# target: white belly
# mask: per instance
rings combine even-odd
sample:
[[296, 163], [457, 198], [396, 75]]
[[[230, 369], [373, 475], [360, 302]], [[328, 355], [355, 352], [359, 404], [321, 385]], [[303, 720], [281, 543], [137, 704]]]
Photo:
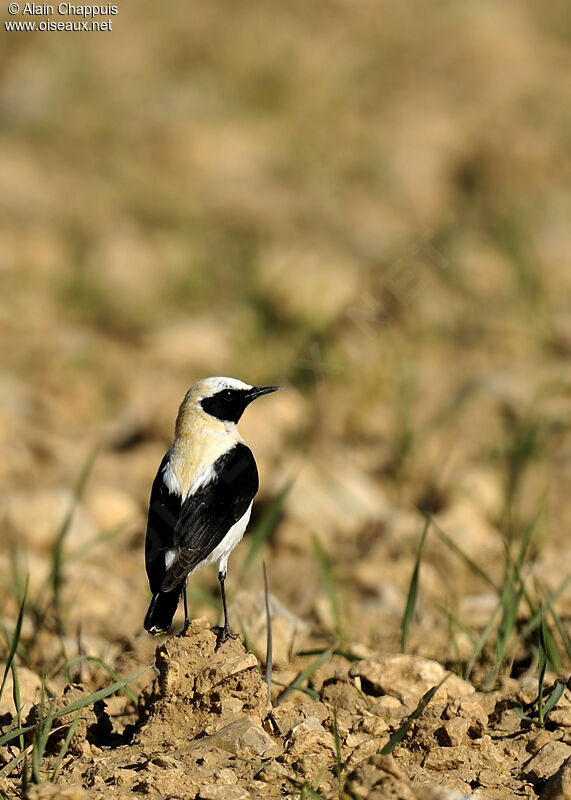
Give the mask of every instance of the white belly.
[[244, 514], [229, 530], [225, 537], [215, 549], [202, 561], [201, 561], [189, 575], [202, 567], [219, 561], [219, 573], [226, 573], [227, 561], [229, 556], [232, 551], [241, 540], [247, 527], [251, 515], [252, 503], [251, 503]]

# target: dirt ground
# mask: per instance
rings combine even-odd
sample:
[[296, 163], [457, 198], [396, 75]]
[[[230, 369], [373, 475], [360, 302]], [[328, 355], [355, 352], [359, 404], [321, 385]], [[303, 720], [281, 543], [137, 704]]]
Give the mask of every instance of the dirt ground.
[[[6, 664], [14, 639], [19, 643], [0, 700], [0, 791], [5, 799], [70, 800], [137, 795], [185, 800], [279, 798], [443, 800], [571, 797], [571, 493], [571, 229], [569, 84], [571, 29], [563, 2], [418, 3], [414, 8], [367, 0], [285, 4], [213, 2], [194, 7], [141, 0], [113, 16], [113, 31], [99, 34], [3, 33], [0, 55], [0, 486], [0, 653]], [[227, 585], [232, 626], [240, 636], [214, 651], [220, 604], [215, 569], [195, 574], [188, 588], [193, 624], [180, 638], [181, 611], [170, 635], [153, 640], [141, 628], [149, 597], [143, 563], [145, 519], [151, 483], [172, 435], [177, 408], [189, 385], [206, 375], [230, 375], [257, 385], [280, 383], [283, 390], [255, 402], [239, 425], [258, 462], [261, 483], [248, 534], [230, 559]], [[271, 698], [265, 682], [267, 633], [262, 563], [267, 567], [273, 639]]]

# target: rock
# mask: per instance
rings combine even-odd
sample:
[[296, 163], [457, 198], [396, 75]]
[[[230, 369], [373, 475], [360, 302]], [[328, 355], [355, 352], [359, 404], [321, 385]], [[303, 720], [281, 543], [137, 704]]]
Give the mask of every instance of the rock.
[[213, 667], [207, 665], [196, 675], [194, 684], [197, 694], [203, 695], [210, 691], [213, 687], [220, 683], [227, 678], [240, 672], [257, 667], [258, 663], [255, 655], [251, 653], [245, 653], [229, 659]]
[[243, 788], [236, 786], [205, 785], [200, 787], [197, 800], [248, 800], [252, 797], [249, 792]]
[[528, 743], [526, 746], [526, 751], [532, 754], [536, 754], [544, 745], [551, 741], [551, 736], [549, 732], [545, 729], [541, 729]]
[[571, 728], [571, 707], [561, 708], [556, 707], [549, 713], [549, 721], [554, 724], [555, 724], [564, 728]]
[[392, 755], [383, 755], [376, 753], [363, 763], [355, 770], [349, 774], [352, 787], [360, 796], [380, 800], [390, 797], [400, 800], [414, 800], [414, 794], [400, 767]]
[[436, 736], [439, 743], [446, 747], [454, 747], [459, 746], [465, 742], [469, 726], [468, 720], [459, 716], [449, 720], [440, 728], [436, 732]]
[[[297, 646], [299, 650], [299, 641], [309, 630], [309, 624], [291, 612], [274, 596], [270, 594], [269, 599], [272, 627], [273, 651], [273, 666], [279, 669], [287, 666], [290, 662], [292, 653]], [[264, 592], [260, 591], [241, 590], [236, 595], [231, 607], [230, 612], [232, 618], [239, 619], [259, 659], [264, 662], [266, 653], [266, 616]]]
[[[348, 758], [345, 763], [345, 769], [350, 772], [357, 768], [362, 763], [368, 760], [379, 750], [380, 744], [378, 739], [368, 739], [355, 747]], [[347, 737], [346, 744], [347, 746], [349, 743], [349, 737]]]
[[532, 780], [536, 781], [542, 779], [547, 779], [554, 775], [564, 762], [571, 758], [571, 747], [559, 741], [550, 741], [545, 744], [536, 754], [523, 765], [522, 770]]
[[271, 760], [264, 764], [264, 765], [260, 771], [255, 776], [256, 780], [268, 784], [274, 784], [278, 781], [283, 780], [289, 774], [286, 768], [276, 760]]
[[[443, 718], [453, 722], [457, 719], [465, 720], [468, 724], [466, 730], [471, 739], [480, 739], [488, 727], [488, 715], [479, 701], [480, 695], [476, 694], [477, 699], [455, 700], [446, 707], [442, 716]], [[460, 726], [448, 728], [448, 734], [453, 730], [458, 734], [460, 730]]]
[[439, 663], [421, 657], [403, 654], [382, 656], [376, 659], [366, 659], [352, 666], [348, 675], [356, 680], [365, 694], [376, 696], [388, 695], [396, 698], [410, 710], [414, 709], [428, 690], [437, 684], [447, 675], [449, 676], [435, 696], [435, 700], [444, 700], [456, 698], [466, 698], [475, 693], [475, 689], [471, 684], [448, 672]]
[[432, 785], [426, 785], [422, 786], [414, 786], [414, 800], [467, 800], [474, 797], [472, 794], [468, 795], [462, 792], [445, 787]]
[[85, 800], [88, 796], [88, 792], [80, 786], [62, 786], [49, 782], [46, 782], [30, 786], [26, 794], [26, 800]]
[[[134, 741], [148, 747], [149, 741], [161, 752], [183, 760], [191, 753], [207, 760], [209, 752], [244, 752], [247, 758], [259, 758], [261, 753], [277, 753], [280, 749], [277, 739], [271, 738], [261, 727], [270, 710], [266, 688], [254, 655], [246, 652], [243, 643], [238, 639], [230, 639], [216, 651], [216, 638], [206, 619], [194, 619], [184, 636], [170, 637], [156, 649], [157, 678], [150, 690], [145, 723], [135, 734]], [[204, 783], [207, 776], [202, 774], [200, 783]]]
[[196, 750], [211, 749], [215, 747], [243, 758], [267, 757], [276, 754], [279, 748], [274, 740], [259, 726], [249, 717], [245, 717], [232, 722], [211, 735], [198, 740], [196, 744]]
[[400, 780], [406, 779], [404, 773], [396, 761], [393, 755], [376, 754], [371, 760], [371, 763], [379, 770]]
[[310, 716], [293, 728], [286, 741], [285, 760], [303, 779], [314, 781], [321, 776], [325, 765], [331, 766], [335, 757], [335, 742], [332, 734], [324, 728], [317, 717]]
[[[47, 751], [58, 752], [72, 724], [76, 725], [74, 733], [69, 745], [69, 753], [78, 756], [91, 756], [91, 745], [101, 740], [108, 741], [112, 733], [112, 724], [106, 711], [105, 701], [100, 701], [93, 704], [89, 703], [79, 710], [73, 711], [62, 715], [57, 718], [57, 730], [53, 731], [48, 741]], [[53, 709], [60, 712], [77, 702], [83, 701], [89, 692], [83, 688], [68, 685], [61, 696], [53, 700]], [[26, 725], [32, 725], [37, 723], [45, 712], [44, 704], [40, 703], [32, 708], [25, 721]], [[76, 723], [78, 712], [79, 718]]]
[[549, 780], [540, 796], [539, 800], [571, 800], [571, 758], [567, 758], [567, 760], [561, 765], [556, 773]]

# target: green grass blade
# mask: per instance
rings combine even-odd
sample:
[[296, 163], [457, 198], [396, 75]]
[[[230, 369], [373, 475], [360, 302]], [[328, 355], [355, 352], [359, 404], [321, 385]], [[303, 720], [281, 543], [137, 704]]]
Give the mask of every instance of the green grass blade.
[[[564, 645], [566, 653], [568, 658], [571, 658], [571, 641], [559, 616], [555, 610], [553, 602], [556, 599], [555, 594], [550, 597], [542, 583], [536, 578], [541, 589], [546, 605], [558, 631], [560, 637]], [[567, 576], [562, 585], [562, 590], [571, 580], [571, 576]], [[557, 664], [550, 658], [551, 662], [558, 670], [562, 664]]]
[[[539, 627], [542, 612], [542, 608], [540, 606], [522, 629], [520, 634], [522, 639], [527, 639], [533, 631]], [[544, 594], [547, 605], [551, 612], [553, 604], [561, 595], [571, 581], [571, 576], [567, 576], [553, 593], [549, 596], [546, 595], [546, 591], [538, 581], [539, 584]], [[538, 580], [536, 575], [534, 579]]]
[[[50, 715], [53, 720], [87, 707], [117, 692], [149, 670], [154, 668], [154, 665], [148, 665], [129, 677], [115, 682], [109, 686], [70, 704], [55, 712]], [[38, 723], [11, 731], [0, 737], [0, 746], [4, 745], [24, 734], [34, 730], [38, 727]]]
[[518, 590], [514, 595], [512, 586], [506, 590], [506, 596], [501, 601], [506, 604], [503, 607], [503, 612], [499, 630], [495, 645], [496, 665], [497, 670], [500, 670], [504, 662], [506, 652], [509, 640], [515, 628], [520, 604], [524, 589], [521, 583]]
[[49, 738], [52, 732], [53, 724], [53, 716], [50, 712], [38, 725], [36, 729], [36, 736], [34, 744], [34, 748], [32, 754], [32, 772], [34, 783], [41, 783], [42, 779], [41, 766]]
[[268, 583], [267, 576], [266, 565], [264, 561], [263, 566], [264, 588], [264, 595], [266, 619], [266, 631], [267, 635], [266, 650], [266, 662], [265, 677], [268, 701], [271, 705], [271, 692], [272, 674], [273, 652], [272, 627], [269, 599]]
[[[305, 694], [310, 697], [314, 700], [319, 700], [320, 696], [318, 692], [308, 687], [303, 686], [295, 687], [295, 690]], [[284, 688], [287, 688], [287, 685], [280, 681], [273, 678], [272, 681], [273, 685]]]
[[10, 670], [16, 654], [21, 635], [21, 631], [27, 596], [29, 578], [26, 578], [22, 599], [20, 606], [16, 623], [10, 642], [10, 647], [1, 685], [0, 686], [0, 698], [1, 700], [8, 674]]
[[512, 710], [524, 721], [535, 724], [536, 720], [526, 714], [525, 713], [521, 705], [517, 705], [512, 707], [511, 711]]
[[305, 783], [302, 783], [286, 775], [286, 778], [296, 790], [296, 795], [299, 794], [300, 800], [326, 800], [321, 794]]
[[530, 545], [536, 525], [543, 511], [543, 503], [542, 503], [535, 515], [526, 526], [523, 533], [515, 563], [515, 567], [518, 574], [519, 575]]
[[330, 560], [323, 546], [318, 537], [314, 534], [312, 537], [313, 548], [321, 571], [322, 582], [328, 599], [335, 625], [335, 634], [338, 639], [344, 641], [343, 631], [343, 627], [334, 577]]
[[56, 537], [52, 549], [52, 566], [49, 578], [53, 594], [53, 601], [58, 633], [63, 636], [63, 622], [61, 614], [61, 589], [63, 578], [63, 547], [79, 502], [84, 492], [100, 448], [96, 447], [88, 457], [81, 472], [73, 494], [73, 501]]
[[475, 645], [478, 639], [476, 633], [469, 628], [466, 624], [461, 621], [459, 617], [454, 614], [451, 610], [437, 603], [437, 608], [444, 614], [450, 627], [455, 626], [470, 639], [473, 644]]
[[342, 751], [337, 718], [337, 710], [334, 708], [333, 725], [333, 731], [335, 750], [335, 772], [337, 780], [339, 797], [341, 797], [344, 788], [343, 765]]
[[[11, 668], [13, 680], [13, 698], [16, 711], [16, 724], [20, 727], [22, 726], [21, 705], [22, 707], [19, 685], [16, 663], [13, 659], [11, 663]], [[22, 786], [24, 790], [27, 786], [28, 781], [27, 770], [27, 755], [24, 753], [24, 765], [22, 775]], [[18, 738], [18, 742], [20, 751], [25, 753], [25, 743], [23, 733]]]
[[[101, 659], [93, 656], [85, 655], [78, 655], [66, 661], [64, 667], [66, 671], [77, 664], [87, 662], [99, 667], [105, 671], [116, 682], [122, 680], [120, 675], [109, 665]], [[124, 691], [131, 701], [136, 705], [138, 701], [138, 696], [128, 685], [124, 687]]]
[[[281, 692], [277, 699], [277, 704], [280, 704], [292, 692], [301, 688], [305, 681], [309, 679], [313, 673], [331, 658], [333, 651], [333, 647], [325, 651], [304, 670], [298, 674], [294, 680]], [[0, 746], [2, 743], [0, 739]]]
[[409, 587], [405, 609], [401, 625], [401, 651], [406, 654], [409, 633], [416, 606], [421, 558], [425, 540], [430, 524], [430, 518], [426, 517], [416, 558], [414, 568]]
[[419, 718], [438, 690], [450, 676], [449, 672], [441, 681], [426, 692], [421, 699], [416, 709], [409, 715], [405, 721], [390, 738], [387, 744], [380, 751], [380, 755], [389, 755], [393, 750], [404, 738], [415, 720]]
[[63, 760], [67, 752], [76, 730], [81, 716], [81, 709], [79, 709], [67, 732], [64, 742], [63, 742], [54, 767], [50, 780], [54, 783], [57, 781]]
[[540, 623], [539, 632], [538, 670], [538, 717], [539, 723], [542, 727], [544, 723], [543, 702], [543, 690], [545, 675], [547, 667], [547, 652], [545, 644], [545, 633], [544, 616], [542, 611]]
[[480, 635], [475, 645], [469, 660], [464, 671], [464, 679], [469, 680], [472, 670], [484, 647], [490, 635], [497, 616], [501, 608], [501, 601], [500, 600], [493, 611], [489, 621]]
[[561, 679], [557, 679], [554, 688], [548, 698], [544, 705], [543, 709], [544, 719], [546, 719], [548, 715], [557, 703], [561, 697], [566, 686], [565, 681]]
[[34, 745], [30, 744], [27, 748], [20, 752], [5, 765], [0, 770], [0, 778], [8, 777], [21, 761], [25, 760], [31, 753], [33, 749]]

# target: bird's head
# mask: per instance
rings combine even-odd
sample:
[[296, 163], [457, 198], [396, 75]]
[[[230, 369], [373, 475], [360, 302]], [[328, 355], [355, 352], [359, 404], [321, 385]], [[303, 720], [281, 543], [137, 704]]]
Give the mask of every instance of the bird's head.
[[192, 411], [198, 412], [225, 423], [237, 423], [248, 405], [259, 396], [278, 390], [280, 386], [254, 387], [234, 378], [222, 377], [209, 377], [196, 382], [187, 393], [180, 410], [188, 413]]

